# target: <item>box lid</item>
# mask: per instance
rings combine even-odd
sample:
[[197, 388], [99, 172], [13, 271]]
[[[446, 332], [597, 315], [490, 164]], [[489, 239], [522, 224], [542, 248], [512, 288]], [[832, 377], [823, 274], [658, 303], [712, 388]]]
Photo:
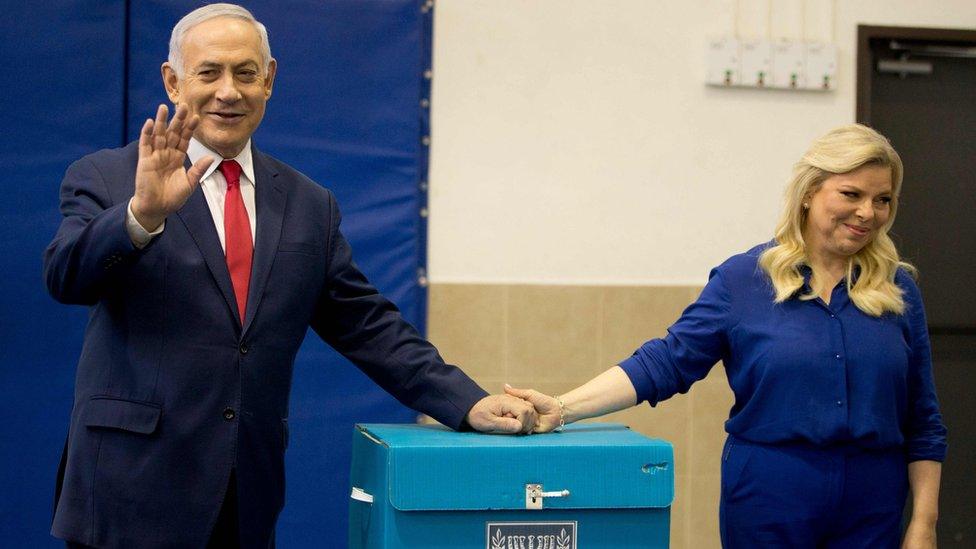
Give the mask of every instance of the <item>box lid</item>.
[[524, 436], [489, 435], [471, 432], [455, 432], [441, 426], [366, 424], [357, 426], [361, 433], [388, 449], [388, 500], [398, 510], [514, 510], [526, 508], [526, 484], [541, 484], [544, 492], [570, 491], [567, 497], [545, 497], [544, 509], [660, 508], [670, 506], [673, 498], [673, 451], [670, 443], [646, 437], [618, 424], [590, 423], [569, 425], [563, 432]]

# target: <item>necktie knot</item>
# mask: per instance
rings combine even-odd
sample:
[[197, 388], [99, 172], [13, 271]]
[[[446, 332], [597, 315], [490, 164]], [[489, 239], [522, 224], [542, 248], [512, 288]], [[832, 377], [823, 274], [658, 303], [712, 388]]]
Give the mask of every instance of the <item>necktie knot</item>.
[[226, 180], [228, 189], [239, 186], [240, 180], [240, 176], [242, 169], [240, 165], [234, 160], [223, 160], [219, 166], [219, 169]]

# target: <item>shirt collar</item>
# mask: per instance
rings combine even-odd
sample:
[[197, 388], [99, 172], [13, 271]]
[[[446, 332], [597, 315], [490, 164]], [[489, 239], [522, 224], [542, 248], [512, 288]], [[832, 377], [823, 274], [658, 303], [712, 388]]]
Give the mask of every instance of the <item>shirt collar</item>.
[[[809, 292], [811, 288], [809, 284], [812, 276], [812, 268], [805, 264], [802, 264], [797, 267], [799, 272], [804, 279], [803, 290]], [[851, 281], [851, 285], [856, 284], [861, 272], [861, 266], [855, 264], [852, 269]], [[846, 283], [846, 277], [840, 280], [840, 282]]]
[[[201, 178], [201, 181], [211, 176], [219, 167], [222, 157], [194, 138], [191, 138], [187, 151], [187, 155], [192, 164], [204, 156], [209, 155], [217, 160], [210, 165]], [[255, 186], [256, 181], [254, 176], [253, 159], [251, 149], [251, 140], [249, 139], [242, 150], [234, 159], [240, 164], [242, 171], [248, 182]]]

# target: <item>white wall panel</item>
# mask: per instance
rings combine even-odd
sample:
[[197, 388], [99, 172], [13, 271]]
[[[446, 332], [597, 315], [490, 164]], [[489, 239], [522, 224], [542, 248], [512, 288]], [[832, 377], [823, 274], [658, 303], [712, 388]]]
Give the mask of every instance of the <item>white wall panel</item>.
[[[822, 0], [772, 0], [772, 15], [766, 1], [740, 0], [737, 25], [734, 1], [568, 0], [437, 0], [435, 18], [430, 199], [430, 275], [433, 282], [485, 282], [639, 284], [702, 284], [710, 268], [728, 256], [771, 237], [790, 169], [812, 139], [834, 126], [854, 121], [856, 24], [976, 28], [976, 3], [971, 0], [914, 1], [902, 0]], [[705, 53], [708, 37], [734, 34], [742, 36], [835, 41], [838, 49], [837, 91], [825, 93], [705, 87]]]

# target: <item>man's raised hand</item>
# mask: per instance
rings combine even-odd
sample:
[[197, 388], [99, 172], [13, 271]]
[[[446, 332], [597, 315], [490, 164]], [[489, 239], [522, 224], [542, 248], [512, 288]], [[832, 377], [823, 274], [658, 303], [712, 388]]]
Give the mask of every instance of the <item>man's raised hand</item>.
[[142, 128], [139, 139], [139, 155], [135, 179], [135, 192], [130, 206], [136, 219], [147, 231], [152, 232], [161, 225], [167, 216], [180, 208], [196, 188], [203, 173], [215, 160], [210, 154], [196, 161], [187, 172], [184, 166], [189, 141], [199, 121], [199, 115], [188, 116], [188, 108], [182, 104], [177, 107], [171, 123], [167, 123], [168, 109], [165, 104], [159, 106], [155, 120], [147, 119]]

